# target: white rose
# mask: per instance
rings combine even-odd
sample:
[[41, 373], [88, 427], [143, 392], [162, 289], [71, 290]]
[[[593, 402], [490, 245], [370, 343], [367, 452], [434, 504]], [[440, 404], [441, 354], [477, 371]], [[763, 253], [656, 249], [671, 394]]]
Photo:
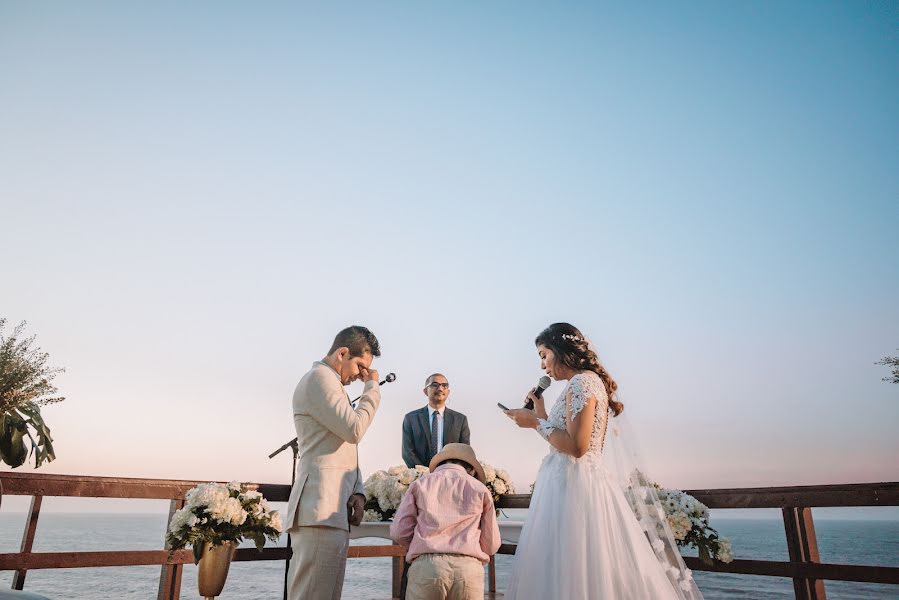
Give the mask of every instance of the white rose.
[[189, 507], [185, 507], [180, 509], [179, 509], [174, 513], [170, 522], [170, 531], [174, 534], [178, 532], [183, 527], [189, 523], [190, 517], [194, 517], [194, 522], [188, 525], [192, 527], [196, 522], [196, 518]]
[[381, 513], [376, 510], [372, 509], [366, 509], [363, 514], [363, 522], [376, 522], [381, 521]]
[[718, 540], [718, 549], [716, 553], [716, 558], [723, 563], [728, 563], [732, 562], [734, 558], [732, 550], [732, 542], [728, 539], [722, 538]]
[[278, 511], [273, 511], [270, 515], [270, 526], [276, 530], [280, 533], [283, 532], [283, 525], [282, 520], [280, 515]]
[[496, 472], [495, 468], [487, 464], [482, 462], [481, 464], [484, 470], [486, 482], [492, 482], [496, 477]]

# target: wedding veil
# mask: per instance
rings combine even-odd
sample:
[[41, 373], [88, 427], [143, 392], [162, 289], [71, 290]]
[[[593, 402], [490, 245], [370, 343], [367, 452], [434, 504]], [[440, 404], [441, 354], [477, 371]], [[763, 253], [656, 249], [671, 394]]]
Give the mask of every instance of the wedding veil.
[[[632, 427], [624, 413], [614, 418], [610, 411], [601, 459], [607, 473], [621, 488], [628, 501], [656, 556], [662, 565], [679, 600], [701, 600], [702, 596], [680, 553], [653, 480], [649, 476], [639, 455]], [[595, 348], [591, 341], [588, 346], [595, 352]]]

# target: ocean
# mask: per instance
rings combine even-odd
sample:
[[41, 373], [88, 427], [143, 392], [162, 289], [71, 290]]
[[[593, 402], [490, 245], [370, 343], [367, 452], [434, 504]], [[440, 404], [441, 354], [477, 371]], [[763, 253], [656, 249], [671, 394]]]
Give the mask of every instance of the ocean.
[[[76, 514], [42, 513], [39, 520], [34, 551], [145, 550], [161, 549], [166, 524], [166, 514]], [[29, 571], [24, 588], [56, 599], [113, 600], [156, 600], [160, 566], [142, 566]], [[822, 562], [878, 565], [899, 567], [899, 521], [815, 520]], [[788, 560], [782, 521], [770, 519], [718, 519], [712, 521], [721, 534], [732, 539], [736, 557], [746, 559]], [[695, 578], [706, 600], [753, 599], [790, 599], [794, 597], [791, 579], [695, 572]], [[222, 600], [274, 600], [281, 598], [284, 572], [284, 562], [256, 561], [232, 564]], [[390, 597], [390, 558], [349, 559], [343, 598], [351, 599], [385, 599]], [[827, 597], [832, 600], [871, 600], [899, 598], [899, 586], [838, 582], [826, 582]], [[0, 552], [17, 552], [25, 522], [25, 513], [0, 513]], [[196, 598], [196, 566], [185, 565], [181, 598]], [[497, 583], [500, 592], [506, 587], [513, 557], [497, 556]], [[0, 587], [8, 589], [12, 580], [12, 572], [0, 572]], [[355, 540], [353, 544], [379, 544], [387, 541], [375, 539]]]

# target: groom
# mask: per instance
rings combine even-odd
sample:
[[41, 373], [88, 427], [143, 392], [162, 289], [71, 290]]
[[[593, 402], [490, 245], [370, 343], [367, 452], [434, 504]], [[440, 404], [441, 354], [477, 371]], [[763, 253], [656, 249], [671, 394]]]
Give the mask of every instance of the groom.
[[[354, 325], [339, 332], [325, 358], [314, 363], [311, 370], [302, 377], [293, 395], [293, 413], [299, 448], [299, 461], [288, 504], [286, 526], [291, 537], [292, 553], [288, 575], [288, 599], [293, 600], [340, 600], [344, 578], [350, 525], [358, 525], [362, 519], [365, 500], [362, 477], [358, 464], [358, 445], [368, 428], [381, 402], [377, 371], [371, 369], [372, 358], [380, 356], [379, 342], [369, 329]], [[365, 381], [363, 394], [354, 410], [344, 387], [356, 380]]]

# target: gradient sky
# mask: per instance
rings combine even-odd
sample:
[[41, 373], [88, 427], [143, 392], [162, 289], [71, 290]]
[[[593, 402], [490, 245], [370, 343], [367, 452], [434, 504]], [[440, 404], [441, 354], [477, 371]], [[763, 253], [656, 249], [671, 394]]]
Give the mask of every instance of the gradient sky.
[[680, 488], [899, 481], [899, 387], [880, 381], [889, 371], [873, 362], [899, 349], [899, 109], [899, 14], [895, 3], [709, 3], [594, 6], [583, 3], [348, 3], [251, 5], [244, 3], [33, 3], [0, 1], [0, 314], [14, 323], [25, 319], [54, 364], [68, 369], [56, 382], [68, 400], [43, 411], [56, 439], [57, 461], [40, 469], [47, 473], [288, 482], [291, 459], [266, 455], [294, 436], [290, 400], [297, 381], [346, 324], [364, 324], [378, 334], [384, 352], [375, 367], [397, 374], [360, 449], [365, 473], [400, 463], [401, 416], [422, 405], [425, 376], [441, 370], [453, 384], [450, 406], [469, 415], [473, 444], [483, 460], [509, 469], [521, 489], [531, 484], [546, 446], [535, 432], [517, 430], [494, 403], [517, 403], [541, 373], [532, 338], [551, 321], [571, 321], [592, 338], [615, 379], [651, 471], [662, 484]]

